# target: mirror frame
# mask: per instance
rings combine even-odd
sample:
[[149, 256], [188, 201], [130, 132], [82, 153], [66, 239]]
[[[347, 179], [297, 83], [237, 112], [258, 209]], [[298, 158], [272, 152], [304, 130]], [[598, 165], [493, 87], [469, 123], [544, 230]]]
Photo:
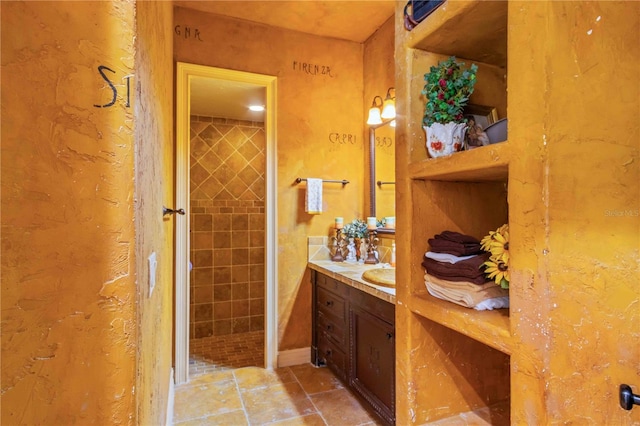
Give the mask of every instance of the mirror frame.
[[[394, 120], [384, 120], [381, 124], [373, 125], [369, 125], [369, 188], [370, 216], [377, 218], [376, 211], [376, 181], [375, 162], [376, 158], [375, 149], [375, 130], [389, 124]], [[388, 228], [378, 228], [379, 231], [383, 229], [385, 233], [395, 233], [395, 229], [392, 230]]]

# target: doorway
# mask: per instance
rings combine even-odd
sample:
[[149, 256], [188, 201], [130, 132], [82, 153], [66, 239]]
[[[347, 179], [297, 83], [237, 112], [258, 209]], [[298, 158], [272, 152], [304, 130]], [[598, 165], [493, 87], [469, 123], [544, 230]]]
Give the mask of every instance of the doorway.
[[[275, 140], [276, 77], [183, 63], [177, 63], [176, 87], [176, 204], [187, 207], [187, 214], [176, 219], [175, 368], [176, 384], [187, 382], [189, 374], [190, 340], [197, 337], [217, 337], [263, 329], [264, 368], [274, 368], [277, 354], [276, 277], [276, 169]], [[264, 125], [249, 121], [193, 114], [191, 108], [207, 88], [226, 86], [239, 90], [256, 90], [264, 96]], [[233, 109], [230, 103], [222, 108], [228, 112]], [[260, 165], [265, 170], [260, 181]], [[262, 303], [262, 316], [256, 311]], [[258, 290], [263, 292], [263, 298], [257, 296]], [[220, 92], [217, 99], [225, 98]], [[228, 115], [220, 112], [211, 115]]]

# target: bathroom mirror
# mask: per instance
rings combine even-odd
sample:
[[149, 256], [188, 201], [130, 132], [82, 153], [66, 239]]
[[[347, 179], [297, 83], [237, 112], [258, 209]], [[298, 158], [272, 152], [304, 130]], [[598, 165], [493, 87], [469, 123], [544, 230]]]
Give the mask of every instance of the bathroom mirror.
[[395, 216], [395, 127], [392, 127], [391, 122], [386, 122], [380, 125], [369, 126], [369, 145], [370, 167], [369, 191], [370, 201], [370, 215], [381, 219], [385, 217]]

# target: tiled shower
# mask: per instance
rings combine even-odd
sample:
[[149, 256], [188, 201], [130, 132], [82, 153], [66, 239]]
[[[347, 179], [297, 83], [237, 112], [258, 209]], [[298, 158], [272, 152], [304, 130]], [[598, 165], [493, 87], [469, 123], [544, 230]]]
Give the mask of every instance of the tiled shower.
[[198, 116], [191, 116], [190, 181], [191, 213], [191, 248], [190, 259], [192, 263], [190, 294], [190, 340], [214, 337], [264, 331], [265, 253], [265, 135], [263, 123]]

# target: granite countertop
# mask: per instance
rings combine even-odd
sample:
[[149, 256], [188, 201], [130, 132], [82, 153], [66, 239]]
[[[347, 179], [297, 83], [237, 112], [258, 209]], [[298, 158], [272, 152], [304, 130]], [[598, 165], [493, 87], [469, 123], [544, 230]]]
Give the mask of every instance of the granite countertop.
[[367, 270], [379, 268], [383, 267], [383, 263], [374, 265], [357, 263], [343, 262], [335, 262], [328, 260], [309, 260], [308, 263], [309, 268], [318, 271], [345, 284], [363, 291], [367, 293], [394, 304], [396, 303], [395, 288], [380, 286], [373, 284], [362, 279], [362, 273]]

